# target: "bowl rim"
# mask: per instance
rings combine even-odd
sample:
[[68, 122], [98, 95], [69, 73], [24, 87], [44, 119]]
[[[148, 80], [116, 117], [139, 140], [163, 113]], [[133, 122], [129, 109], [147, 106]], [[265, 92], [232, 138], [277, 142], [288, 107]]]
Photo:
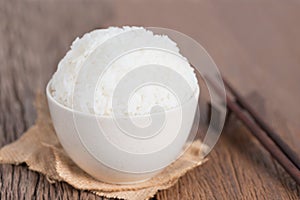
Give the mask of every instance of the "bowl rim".
[[94, 113], [90, 113], [76, 110], [66, 106], [55, 99], [52, 95], [50, 91], [50, 87], [52, 82], [52, 77], [47, 84], [46, 89], [46, 93], [47, 99], [54, 103], [56, 105], [64, 110], [66, 110], [73, 113], [74, 114], [84, 115], [89, 117], [93, 117], [110, 119], [119, 118], [119, 119], [126, 118], [138, 118], [147, 117], [155, 115], [159, 115], [166, 112], [171, 112], [180, 108], [181, 107], [182, 107], [189, 102], [195, 97], [197, 96], [197, 104], [198, 104], [200, 93], [200, 88], [198, 83], [197, 82], [198, 87], [194, 90], [193, 94], [183, 103], [170, 109], [165, 110], [161, 112], [156, 112], [151, 114], [133, 115], [117, 115], [119, 116], [111, 115], [101, 115]]

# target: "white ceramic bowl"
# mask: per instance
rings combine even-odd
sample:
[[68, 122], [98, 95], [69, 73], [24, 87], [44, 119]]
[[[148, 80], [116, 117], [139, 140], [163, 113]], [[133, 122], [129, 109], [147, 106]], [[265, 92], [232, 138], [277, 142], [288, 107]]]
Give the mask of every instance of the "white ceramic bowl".
[[[54, 127], [61, 144], [67, 153], [78, 166], [92, 176], [99, 180], [110, 183], [124, 184], [140, 182], [149, 179], [159, 172], [165, 167], [177, 159], [181, 153], [189, 135], [194, 119], [199, 93], [198, 89], [191, 98], [180, 107], [168, 110], [164, 114], [167, 122], [159, 134], [145, 140], [132, 137], [122, 131], [115, 123], [113, 117], [101, 116], [79, 112], [66, 107], [55, 100], [52, 96], [50, 91], [51, 79], [47, 86], [46, 91], [50, 112]], [[135, 116], [134, 122], [137, 123], [149, 120], [149, 116]], [[154, 117], [161, 117], [162, 113], [156, 113]]]

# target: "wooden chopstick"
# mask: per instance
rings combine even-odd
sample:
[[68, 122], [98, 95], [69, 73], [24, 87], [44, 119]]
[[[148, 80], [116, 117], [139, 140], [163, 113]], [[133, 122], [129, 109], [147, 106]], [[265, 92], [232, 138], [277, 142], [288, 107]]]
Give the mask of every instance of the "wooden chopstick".
[[[233, 112], [239, 120], [241, 120], [244, 124], [250, 131], [258, 140], [264, 147], [282, 166], [290, 175], [296, 182], [299, 186], [300, 184], [300, 171], [294, 163], [290, 159], [272, 139], [272, 138], [268, 136], [270, 135], [265, 133], [267, 132], [261, 128], [257, 123], [257, 119], [256, 121], [252, 115], [253, 119], [250, 118], [244, 111], [246, 111], [251, 115], [246, 108], [243, 109], [227, 95], [226, 98], [227, 108], [228, 106], [229, 110]], [[208, 78], [207, 79], [213, 87], [217, 93], [217, 94], [221, 94], [220, 88], [218, 88], [214, 82]], [[228, 83], [227, 80], [226, 83]], [[232, 95], [235, 96], [235, 94]]]
[[262, 118], [246, 101], [232, 86], [227, 80], [223, 79], [224, 84], [233, 95], [236, 99], [237, 103], [249, 113], [253, 119], [260, 127], [276, 144], [283, 152], [296, 166], [300, 171], [300, 159], [294, 151], [280, 138], [279, 134], [276, 133]]

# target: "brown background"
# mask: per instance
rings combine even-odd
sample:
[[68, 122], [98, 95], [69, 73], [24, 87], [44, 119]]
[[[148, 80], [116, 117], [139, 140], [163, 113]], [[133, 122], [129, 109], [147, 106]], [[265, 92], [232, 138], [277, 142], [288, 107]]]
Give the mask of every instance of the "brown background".
[[[55, 70], [58, 62], [64, 55], [75, 37], [99, 27], [130, 25], [157, 26], [175, 29], [193, 37], [204, 46], [214, 59], [221, 71], [243, 95], [249, 97], [249, 101], [296, 151], [300, 155], [300, 108], [298, 104], [300, 100], [300, 0], [277, 1], [271, 0], [238, 1], [192, 0], [185, 1], [155, 0], [82, 1], [34, 0], [28, 0], [21, 3], [15, 0], [8, 1], [0, 0], [0, 145], [2, 146], [15, 140], [35, 122], [36, 114], [32, 103], [38, 90], [44, 90], [45, 85]], [[241, 124], [232, 118], [216, 147], [209, 157], [209, 162], [187, 174], [173, 188], [158, 193], [156, 199], [300, 199], [300, 188], [270, 156]], [[85, 191], [78, 191], [64, 183], [50, 184], [45, 177], [28, 170], [26, 166], [0, 165], [0, 189], [2, 198], [13, 199], [49, 198], [102, 199]]]

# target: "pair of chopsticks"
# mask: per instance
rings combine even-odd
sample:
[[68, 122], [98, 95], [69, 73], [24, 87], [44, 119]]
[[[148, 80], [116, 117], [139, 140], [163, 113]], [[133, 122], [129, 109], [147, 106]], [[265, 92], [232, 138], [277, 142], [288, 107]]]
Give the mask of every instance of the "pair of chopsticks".
[[[300, 184], [300, 160], [298, 156], [280, 137], [260, 116], [246, 101], [231, 85], [230, 83], [223, 78], [224, 85], [228, 91], [232, 94], [233, 98], [230, 98], [227, 94], [226, 96], [227, 106], [230, 111], [236, 115], [236, 116], [250, 131], [264, 147], [278, 162], [290, 175], [294, 179], [299, 186]], [[207, 79], [214, 88], [216, 93], [220, 94], [220, 90], [217, 86], [211, 79], [207, 78]]]

